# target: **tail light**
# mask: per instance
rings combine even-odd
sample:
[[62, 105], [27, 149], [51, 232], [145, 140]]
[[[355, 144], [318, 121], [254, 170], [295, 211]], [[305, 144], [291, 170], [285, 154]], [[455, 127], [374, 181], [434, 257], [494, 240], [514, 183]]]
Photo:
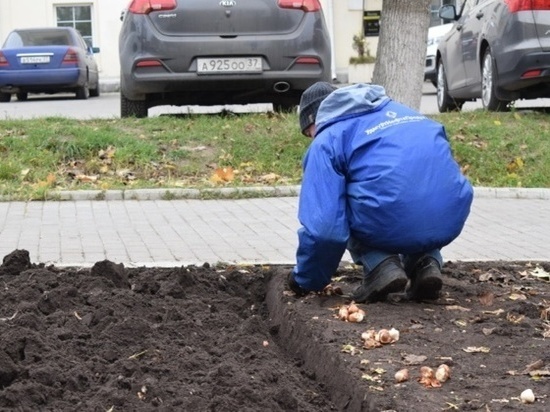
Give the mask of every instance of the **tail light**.
[[521, 78], [524, 79], [535, 78], [541, 76], [543, 71], [540, 69], [535, 69], [526, 72], [522, 74]]
[[278, 5], [280, 8], [284, 8], [299, 9], [305, 12], [316, 12], [321, 10], [321, 5], [319, 0], [278, 0]]
[[507, 3], [508, 8], [512, 13], [521, 11], [544, 10], [550, 10], [550, 0], [506, 0], [506, 5]]
[[320, 65], [320, 61], [318, 58], [314, 57], [298, 57], [295, 63], [298, 64], [309, 64]]
[[161, 67], [162, 65], [162, 63], [160, 61], [156, 60], [142, 60], [136, 63], [136, 67]]
[[70, 48], [69, 48], [65, 55], [63, 59], [62, 64], [77, 64], [79, 60], [78, 55], [78, 54], [74, 49]]
[[5, 67], [9, 66], [9, 64], [5, 56], [4, 56], [2, 52], [0, 52], [0, 67]]
[[176, 8], [177, 4], [176, 0], [132, 0], [128, 8], [128, 12], [135, 14], [148, 14], [155, 11], [172, 10]]

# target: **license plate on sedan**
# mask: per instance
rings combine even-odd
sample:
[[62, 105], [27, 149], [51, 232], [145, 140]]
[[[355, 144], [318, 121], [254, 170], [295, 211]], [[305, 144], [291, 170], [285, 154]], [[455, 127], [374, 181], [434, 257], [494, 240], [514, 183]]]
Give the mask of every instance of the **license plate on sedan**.
[[227, 58], [222, 57], [220, 58], [197, 58], [197, 74], [232, 73], [257, 73], [262, 72], [262, 57]]
[[21, 57], [21, 64], [38, 64], [49, 63], [50, 61], [50, 57], [48, 56], [25, 56]]

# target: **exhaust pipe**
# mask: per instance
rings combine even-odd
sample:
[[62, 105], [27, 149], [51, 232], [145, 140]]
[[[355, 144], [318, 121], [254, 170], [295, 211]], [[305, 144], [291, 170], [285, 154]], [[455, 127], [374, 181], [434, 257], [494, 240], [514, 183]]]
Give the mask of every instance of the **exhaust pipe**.
[[275, 92], [282, 93], [287, 92], [290, 88], [290, 84], [287, 82], [278, 82], [274, 84], [273, 88]]

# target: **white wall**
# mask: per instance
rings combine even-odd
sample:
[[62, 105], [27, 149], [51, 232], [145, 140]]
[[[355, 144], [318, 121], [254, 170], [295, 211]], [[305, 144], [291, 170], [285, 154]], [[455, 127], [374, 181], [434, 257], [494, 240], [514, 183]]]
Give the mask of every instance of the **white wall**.
[[92, 5], [92, 16], [94, 47], [100, 47], [100, 52], [95, 56], [100, 68], [100, 75], [102, 79], [119, 78], [118, 37], [121, 25], [120, 16], [121, 12], [128, 4], [129, 0], [96, 0], [88, 1], [62, 0], [0, 0], [0, 43], [2, 43], [10, 31], [17, 28], [37, 27], [44, 26], [51, 27], [56, 25], [55, 6], [67, 4], [74, 5]]
[[[357, 54], [353, 47], [353, 36], [362, 31], [363, 17], [363, 7], [365, 11], [375, 10], [382, 11], [382, 0], [321, 0], [326, 20], [333, 37], [333, 73], [338, 81], [347, 82], [349, 58]], [[367, 37], [367, 43], [372, 55], [376, 55], [378, 44], [378, 37]]]

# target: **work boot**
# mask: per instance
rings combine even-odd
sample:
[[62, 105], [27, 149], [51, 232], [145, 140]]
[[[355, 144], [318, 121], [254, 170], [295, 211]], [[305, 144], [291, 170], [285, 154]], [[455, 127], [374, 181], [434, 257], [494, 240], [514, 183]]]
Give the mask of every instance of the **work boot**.
[[424, 257], [417, 262], [413, 271], [410, 275], [410, 281], [406, 289], [406, 295], [408, 299], [420, 301], [423, 300], [435, 300], [439, 298], [440, 293], [442, 286], [442, 280], [440, 266], [436, 259], [429, 257]]
[[364, 277], [362, 284], [352, 293], [351, 297], [356, 303], [373, 302], [380, 301], [386, 299], [387, 295], [391, 293], [395, 293], [403, 291], [407, 283], [407, 277], [400, 260], [398, 256], [391, 256], [383, 261]]
[[287, 285], [289, 289], [293, 292], [294, 292], [297, 297], [302, 297], [306, 296], [309, 292], [309, 291], [304, 289], [298, 285], [294, 278], [294, 274], [292, 270], [288, 275], [287, 280]]

